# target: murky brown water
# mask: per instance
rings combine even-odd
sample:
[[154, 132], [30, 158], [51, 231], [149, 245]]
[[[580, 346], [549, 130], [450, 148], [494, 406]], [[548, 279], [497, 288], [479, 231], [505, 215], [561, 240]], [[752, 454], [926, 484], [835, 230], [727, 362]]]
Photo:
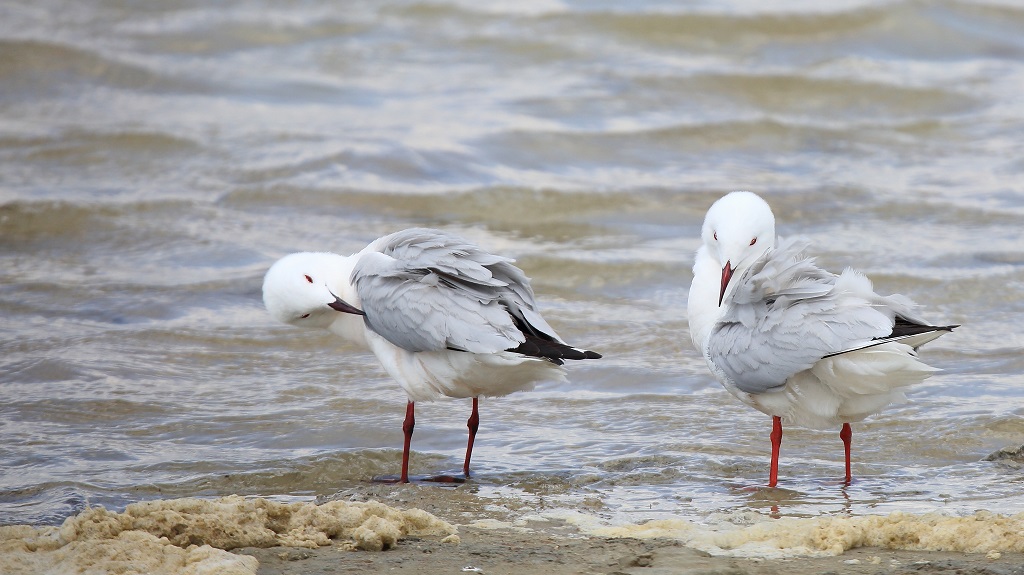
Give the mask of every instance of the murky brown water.
[[[657, 2], [472, 2], [261, 2], [132, 4], [48, 1], [0, 6], [0, 523], [55, 523], [91, 502], [118, 508], [142, 498], [239, 493], [299, 497], [328, 494], [398, 468], [404, 397], [371, 358], [327, 336], [274, 324], [260, 303], [261, 275], [277, 257], [298, 250], [354, 251], [380, 235], [417, 224], [453, 230], [516, 259], [533, 279], [546, 316], [566, 339], [605, 354], [603, 361], [571, 366], [570, 384], [483, 402], [472, 490], [571, 506], [601, 500], [605, 514], [668, 514], [699, 518], [712, 511], [775, 507], [792, 515], [895, 510], [1024, 511], [1020, 468], [980, 460], [995, 449], [1024, 444], [1024, 362], [1018, 321], [1024, 308], [1024, 160], [1024, 8], [993, 2], [847, 2], [828, 9], [795, 1], [764, 9], [757, 1], [680, 6]], [[913, 401], [855, 426], [855, 485], [841, 489], [841, 445], [836, 434], [787, 429], [779, 492], [750, 491], [766, 479], [769, 421], [721, 390], [689, 343], [685, 304], [702, 215], [715, 198], [732, 189], [756, 190], [774, 204], [781, 233], [809, 235], [826, 266], [863, 268], [883, 292], [904, 292], [924, 305], [926, 318], [965, 326], [925, 348], [925, 359], [944, 370], [911, 393]], [[467, 400], [419, 405], [412, 466], [423, 473], [459, 467], [464, 446]]]

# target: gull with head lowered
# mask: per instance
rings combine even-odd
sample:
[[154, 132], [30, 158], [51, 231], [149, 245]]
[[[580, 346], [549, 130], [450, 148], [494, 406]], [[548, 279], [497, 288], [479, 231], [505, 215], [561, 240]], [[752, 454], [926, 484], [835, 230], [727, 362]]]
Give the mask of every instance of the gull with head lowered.
[[813, 260], [802, 255], [807, 242], [799, 239], [776, 239], [774, 215], [766, 202], [751, 192], [733, 192], [716, 201], [706, 214], [702, 230], [703, 243], [696, 253], [693, 282], [689, 291], [688, 312], [691, 337], [713, 374], [734, 397], [773, 418], [772, 445], [769, 486], [776, 486], [783, 423], [821, 429], [842, 425], [840, 435], [845, 447], [846, 483], [851, 482], [851, 422], [857, 422], [904, 398], [903, 389], [928, 377], [936, 370], [918, 360], [916, 349], [959, 326], [930, 326], [914, 312], [915, 304], [901, 295], [880, 296], [866, 276], [849, 268], [837, 276], [816, 266]]
[[[387, 373], [397, 381], [409, 397], [403, 429], [405, 436], [401, 474], [396, 480], [407, 484], [410, 447], [415, 422], [414, 403], [446, 397], [473, 399], [463, 474], [468, 477], [473, 446], [479, 423], [478, 398], [532, 389], [539, 380], [565, 380], [564, 360], [600, 359], [600, 354], [567, 345], [540, 315], [528, 277], [508, 258], [492, 254], [460, 237], [433, 229], [413, 228], [383, 236], [352, 256], [306, 252], [289, 254], [269, 268], [263, 283], [264, 304], [274, 318], [294, 326], [326, 329], [374, 353]], [[437, 476], [426, 480], [458, 481], [452, 476]]]

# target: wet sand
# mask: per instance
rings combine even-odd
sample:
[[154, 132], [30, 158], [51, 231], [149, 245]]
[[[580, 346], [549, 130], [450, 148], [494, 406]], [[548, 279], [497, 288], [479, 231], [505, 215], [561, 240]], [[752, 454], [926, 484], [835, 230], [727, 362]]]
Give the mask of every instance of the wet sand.
[[[131, 505], [121, 514], [93, 507], [69, 519], [60, 527], [38, 528], [19, 526], [0, 528], [0, 573], [11, 575], [46, 573], [93, 573], [314, 575], [324, 573], [462, 573], [548, 575], [575, 574], [754, 574], [889, 573], [1024, 574], [1024, 554], [1020, 553], [1023, 517], [983, 513], [968, 517], [945, 517], [950, 523], [922, 520], [928, 516], [805, 518], [783, 517], [724, 532], [679, 520], [662, 520], [607, 527], [593, 510], [535, 509], [515, 497], [479, 497], [470, 486], [382, 485], [368, 483], [313, 503], [287, 503], [235, 496], [214, 500], [189, 499], [149, 501]], [[876, 525], [884, 545], [860, 546], [871, 539], [855, 532], [858, 524]], [[692, 541], [730, 541], [732, 557], [703, 549]], [[821, 546], [811, 558], [796, 544], [810, 528]], [[665, 536], [681, 526], [699, 535], [690, 541]], [[945, 546], [945, 551], [918, 550], [927, 545]], [[975, 549], [971, 554], [950, 549]]]
[[240, 549], [235, 552], [251, 555], [260, 560], [259, 575], [310, 575], [322, 573], [479, 573], [487, 575], [550, 575], [603, 574], [656, 575], [743, 575], [848, 573], [853, 574], [912, 574], [1007, 575], [1024, 574], [1024, 554], [1011, 552], [973, 553], [884, 549], [879, 547], [859, 547], [834, 556], [766, 559], [718, 556], [686, 546], [676, 539], [657, 538], [607, 537], [584, 534], [578, 525], [556, 519], [545, 519], [534, 509], [523, 509], [520, 500], [488, 501], [458, 489], [433, 488], [429, 486], [368, 486], [334, 496], [350, 500], [375, 499], [400, 507], [413, 506], [426, 511], [458, 527], [459, 544], [443, 543], [436, 537], [410, 537], [401, 539], [394, 548], [378, 553], [348, 551], [338, 546], [315, 549]]
[[572, 575], [580, 574], [678, 575], [773, 575], [778, 574], [817, 575], [829, 573], [860, 574], [911, 574], [1012, 575], [1024, 573], [1024, 555], [1017, 553], [1003, 554], [995, 560], [984, 555], [945, 552], [895, 551], [876, 548], [858, 548], [835, 557], [795, 558], [765, 560], [711, 556], [669, 540], [644, 540], [625, 538], [582, 537], [565, 532], [470, 529], [460, 529], [461, 544], [443, 544], [431, 539], [411, 538], [401, 540], [396, 548], [380, 553], [346, 551], [336, 547], [311, 550], [286, 548], [242, 549], [236, 552], [255, 556], [260, 562], [258, 575], [309, 575], [325, 573], [478, 573], [486, 575]]

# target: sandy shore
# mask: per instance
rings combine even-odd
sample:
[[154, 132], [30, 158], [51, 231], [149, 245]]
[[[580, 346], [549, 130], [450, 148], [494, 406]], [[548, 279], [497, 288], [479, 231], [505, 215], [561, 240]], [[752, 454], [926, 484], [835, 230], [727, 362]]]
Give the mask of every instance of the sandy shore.
[[854, 548], [836, 556], [764, 559], [717, 556], [686, 546], [677, 540], [660, 538], [607, 537], [584, 534], [578, 526], [559, 520], [531, 520], [533, 510], [517, 509], [518, 501], [486, 501], [460, 490], [413, 486], [403, 487], [370, 485], [338, 495], [350, 499], [377, 499], [399, 507], [412, 506], [423, 509], [458, 527], [459, 544], [443, 543], [437, 537], [405, 537], [392, 549], [378, 553], [348, 551], [337, 546], [314, 549], [241, 549], [234, 551], [258, 557], [260, 575], [311, 575], [323, 573], [476, 573], [486, 575], [575, 575], [580, 574], [683, 575], [870, 574], [1024, 575], [1024, 554], [1011, 552], [975, 553], [898, 550], [869, 547]]
[[95, 507], [67, 520], [61, 527], [0, 527], [0, 574], [13, 575], [52, 573], [315, 575], [330, 573], [465, 573], [535, 575], [588, 574], [806, 574], [839, 573], [923, 573], [1024, 575], [1024, 515], [1006, 516], [984, 512], [967, 517], [905, 515], [776, 519], [746, 512], [719, 524], [700, 524], [681, 519], [662, 519], [610, 526], [592, 509], [531, 508], [518, 497], [480, 497], [471, 486], [385, 485], [367, 483], [313, 503], [287, 503], [235, 496], [216, 500], [185, 499], [141, 502], [118, 514]]
[[429, 573], [433, 574], [476, 573], [483, 575], [575, 575], [579, 574], [678, 575], [816, 575], [832, 573], [856, 574], [1024, 575], [1024, 555], [1016, 553], [1003, 554], [996, 560], [985, 555], [943, 552], [893, 551], [876, 548], [858, 548], [835, 557], [772, 559], [749, 559], [711, 556], [669, 540], [642, 540], [627, 538], [580, 537], [565, 533], [534, 532], [530, 533], [504, 529], [488, 530], [460, 529], [461, 544], [442, 544], [435, 540], [412, 538], [404, 539], [393, 549], [378, 553], [346, 551], [336, 547], [326, 547], [313, 550], [288, 548], [240, 549], [235, 552], [256, 556], [260, 563], [258, 575], [309, 575], [331, 573], [373, 574], [384, 573]]

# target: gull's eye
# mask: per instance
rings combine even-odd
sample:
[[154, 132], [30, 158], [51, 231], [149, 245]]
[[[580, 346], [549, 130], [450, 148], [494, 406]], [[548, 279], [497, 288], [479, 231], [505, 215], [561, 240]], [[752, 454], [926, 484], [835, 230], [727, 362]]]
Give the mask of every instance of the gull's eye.
[[302, 319], [308, 318], [310, 315], [311, 314], [307, 313], [305, 314], [299, 317]]
[[313, 283], [313, 279], [308, 275], [304, 275], [305, 278], [307, 282], [311, 284]]
[[756, 237], [751, 240], [749, 245], [754, 246], [757, 240], [757, 238]]
[[714, 232], [713, 235], [713, 239], [717, 241], [718, 240], [717, 236], [717, 232]]

